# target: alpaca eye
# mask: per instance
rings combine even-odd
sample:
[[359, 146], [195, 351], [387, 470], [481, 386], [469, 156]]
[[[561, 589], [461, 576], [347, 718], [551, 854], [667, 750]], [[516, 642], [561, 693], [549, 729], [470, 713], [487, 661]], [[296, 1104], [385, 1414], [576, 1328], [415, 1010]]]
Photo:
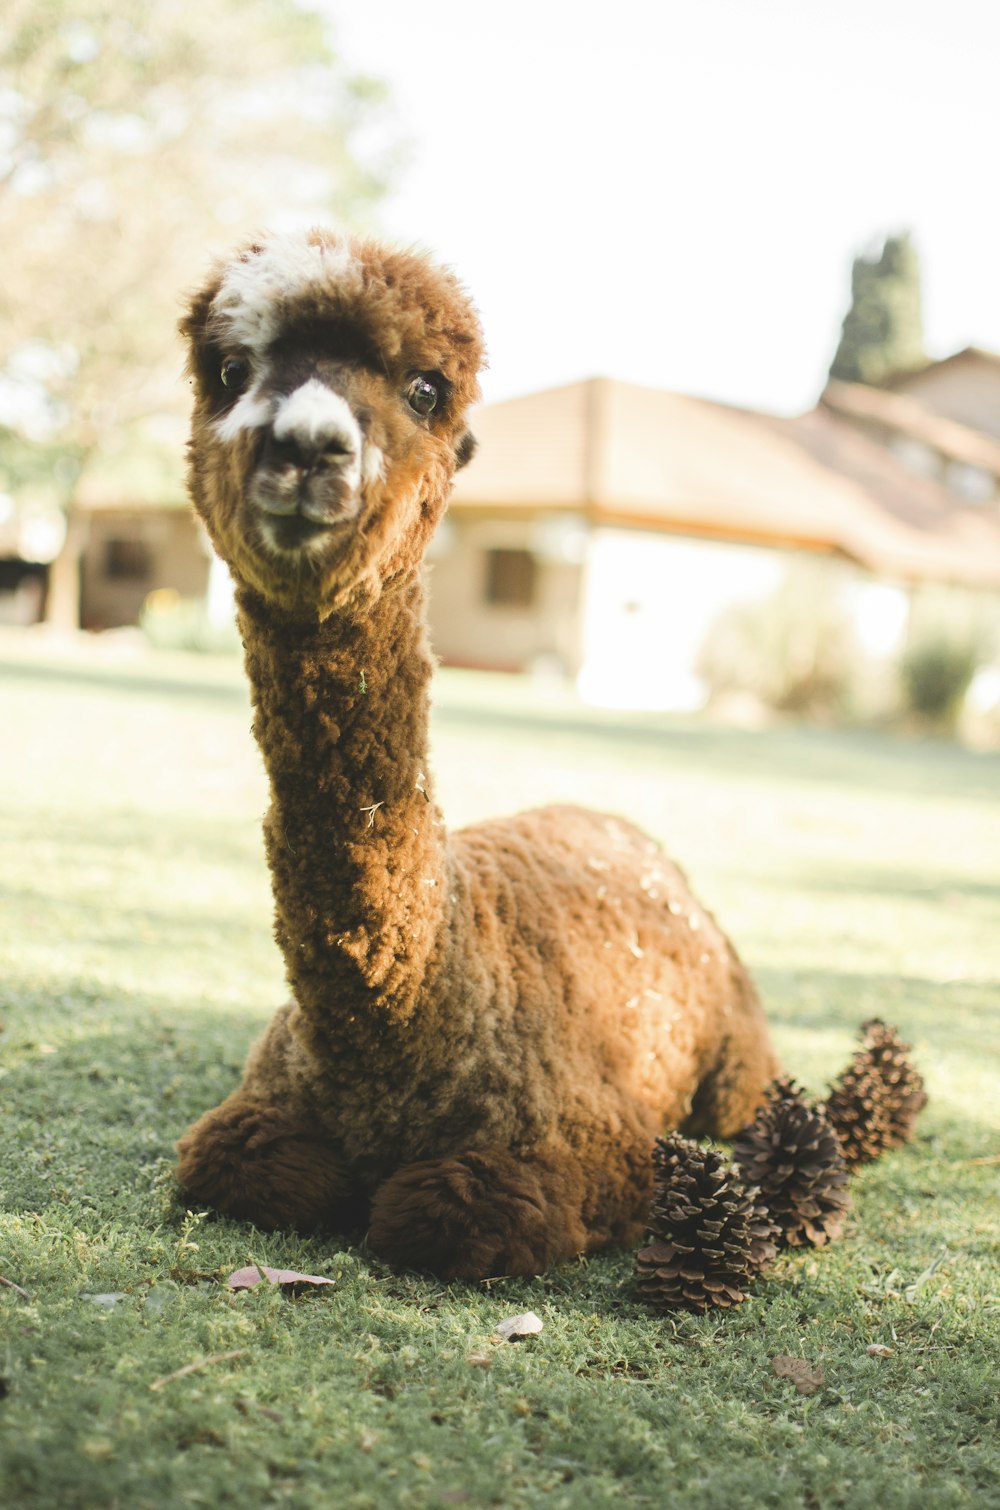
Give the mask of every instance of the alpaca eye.
[[220, 376], [223, 386], [231, 393], [236, 394], [244, 389], [249, 378], [249, 363], [244, 359], [231, 357], [224, 360], [221, 367]]
[[406, 401], [414, 412], [423, 417], [429, 416], [438, 404], [439, 392], [437, 385], [427, 377], [419, 375], [411, 380], [406, 390]]

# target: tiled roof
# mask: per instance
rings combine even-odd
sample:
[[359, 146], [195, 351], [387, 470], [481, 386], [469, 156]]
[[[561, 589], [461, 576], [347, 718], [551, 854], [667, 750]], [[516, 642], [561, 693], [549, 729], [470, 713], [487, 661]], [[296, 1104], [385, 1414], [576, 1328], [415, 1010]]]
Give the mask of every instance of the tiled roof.
[[821, 405], [847, 418], [869, 422], [922, 442], [948, 459], [982, 467], [1000, 477], [1000, 440], [955, 420], [931, 412], [921, 404], [907, 395], [865, 385], [830, 380], [820, 397]]
[[840, 552], [883, 574], [907, 580], [952, 581], [984, 586], [1000, 585], [1000, 519], [993, 511], [957, 503], [941, 484], [911, 476], [887, 451], [825, 408], [789, 420], [605, 378], [595, 378], [483, 407], [472, 422], [480, 444], [476, 457], [456, 478], [454, 506], [475, 511], [569, 510], [586, 514], [592, 521]]
[[950, 366], [963, 365], [970, 362], [980, 363], [1000, 369], [1000, 354], [984, 347], [969, 345], [943, 358], [928, 362], [921, 367], [903, 370], [886, 378], [882, 386], [888, 389], [909, 384], [914, 379]]

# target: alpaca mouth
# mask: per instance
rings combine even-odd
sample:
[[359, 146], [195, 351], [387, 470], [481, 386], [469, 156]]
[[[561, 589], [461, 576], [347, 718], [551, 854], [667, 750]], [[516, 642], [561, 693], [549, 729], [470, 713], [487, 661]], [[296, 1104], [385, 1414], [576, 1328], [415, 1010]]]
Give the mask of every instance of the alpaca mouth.
[[293, 514], [269, 515], [260, 522], [264, 535], [272, 549], [292, 553], [310, 549], [352, 521], [343, 518], [334, 520], [313, 518], [301, 512]]
[[271, 550], [295, 552], [313, 548], [333, 535], [356, 525], [360, 511], [360, 500], [342, 478], [303, 476], [287, 472], [283, 474], [267, 473], [260, 475], [251, 491], [250, 500], [258, 528]]

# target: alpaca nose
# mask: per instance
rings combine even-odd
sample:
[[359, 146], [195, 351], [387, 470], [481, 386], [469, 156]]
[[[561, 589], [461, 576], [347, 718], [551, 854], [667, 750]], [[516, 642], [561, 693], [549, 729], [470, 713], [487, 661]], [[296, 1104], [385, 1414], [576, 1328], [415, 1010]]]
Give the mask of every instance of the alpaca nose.
[[352, 461], [356, 453], [348, 438], [339, 435], [314, 437], [294, 433], [278, 436], [272, 428], [265, 437], [259, 463], [263, 469], [277, 471], [289, 468], [304, 473], [310, 473], [328, 464], [336, 466]]
[[265, 442], [262, 463], [266, 466], [293, 467], [302, 471], [310, 471], [325, 466], [349, 467], [360, 455], [362, 438], [358, 422], [346, 401], [332, 389], [317, 379], [310, 379], [280, 401]]

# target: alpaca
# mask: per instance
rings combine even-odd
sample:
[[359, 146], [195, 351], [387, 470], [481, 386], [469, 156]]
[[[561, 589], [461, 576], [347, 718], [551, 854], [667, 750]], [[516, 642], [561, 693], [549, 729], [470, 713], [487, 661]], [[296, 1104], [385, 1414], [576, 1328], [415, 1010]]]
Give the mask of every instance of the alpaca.
[[651, 1142], [665, 1128], [729, 1136], [749, 1121], [778, 1068], [753, 986], [733, 947], [658, 846], [623, 820], [568, 807], [545, 808], [447, 835], [433, 793], [426, 741], [431, 670], [420, 559], [445, 506], [451, 479], [475, 446], [466, 424], [484, 354], [478, 318], [456, 278], [419, 255], [319, 230], [302, 236], [265, 238], [218, 265], [182, 321], [195, 393], [188, 477], [195, 507], [233, 577], [260, 747], [271, 783], [265, 834], [279, 942], [292, 995], [251, 1050], [241, 1086], [181, 1138], [178, 1181], [189, 1199], [267, 1228], [367, 1230], [370, 1250], [390, 1264], [456, 1279], [536, 1273], [555, 1261], [638, 1237], [649, 1201]]

